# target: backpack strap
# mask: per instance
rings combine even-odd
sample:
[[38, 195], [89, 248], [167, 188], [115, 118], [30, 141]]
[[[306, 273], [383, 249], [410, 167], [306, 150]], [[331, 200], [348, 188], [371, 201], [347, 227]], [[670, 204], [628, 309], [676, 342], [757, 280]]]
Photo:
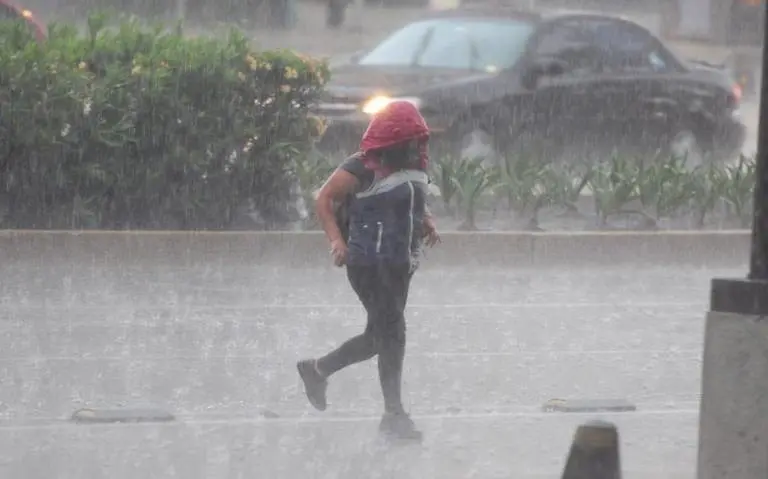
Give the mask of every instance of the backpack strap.
[[401, 185], [409, 182], [420, 183], [426, 185], [430, 182], [427, 173], [420, 170], [409, 169], [407, 170], [401, 170], [391, 174], [379, 181], [375, 182], [366, 190], [356, 194], [356, 198], [365, 198], [388, 192]]

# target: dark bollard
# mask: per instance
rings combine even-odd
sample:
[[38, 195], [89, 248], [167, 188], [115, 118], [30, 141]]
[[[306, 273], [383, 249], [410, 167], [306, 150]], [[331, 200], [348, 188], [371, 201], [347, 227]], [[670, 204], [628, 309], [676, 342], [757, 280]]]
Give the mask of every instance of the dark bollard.
[[563, 472], [562, 479], [621, 479], [621, 474], [618, 432], [614, 424], [602, 421], [591, 421], [577, 428], [565, 467]]

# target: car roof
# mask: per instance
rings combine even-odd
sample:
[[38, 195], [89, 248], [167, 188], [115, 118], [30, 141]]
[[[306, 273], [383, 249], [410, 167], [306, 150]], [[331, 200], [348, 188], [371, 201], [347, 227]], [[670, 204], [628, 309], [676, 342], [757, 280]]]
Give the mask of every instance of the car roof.
[[527, 20], [533, 22], [538, 22], [542, 20], [542, 16], [539, 12], [534, 12], [517, 9], [510, 9], [502, 7], [481, 4], [476, 6], [464, 6], [455, 9], [441, 10], [431, 12], [425, 16], [425, 19], [454, 18], [465, 19], [510, 20]]
[[623, 21], [635, 25], [636, 23], [620, 15], [612, 15], [588, 10], [556, 9], [540, 11], [527, 10], [518, 6], [513, 6], [495, 3], [478, 2], [465, 4], [458, 8], [431, 12], [424, 19], [452, 18], [457, 19], [480, 19], [501, 21], [508, 20], [522, 20], [534, 23], [546, 23], [550, 21], [567, 18], [598, 18]]

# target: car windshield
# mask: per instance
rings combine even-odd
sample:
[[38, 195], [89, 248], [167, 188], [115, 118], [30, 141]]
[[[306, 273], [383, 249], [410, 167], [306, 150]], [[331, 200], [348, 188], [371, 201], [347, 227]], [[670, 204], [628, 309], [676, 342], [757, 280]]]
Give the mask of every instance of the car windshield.
[[473, 19], [437, 19], [412, 23], [394, 33], [360, 59], [358, 63], [362, 65], [389, 66], [411, 66], [454, 69], [465, 69], [494, 72], [512, 66], [520, 56], [534, 27], [531, 23], [512, 19], [506, 19], [502, 21]]

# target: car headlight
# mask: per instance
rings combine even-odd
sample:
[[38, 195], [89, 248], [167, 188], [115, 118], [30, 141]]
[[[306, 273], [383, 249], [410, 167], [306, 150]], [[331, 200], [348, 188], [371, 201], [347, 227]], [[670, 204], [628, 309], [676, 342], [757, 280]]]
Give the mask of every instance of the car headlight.
[[421, 99], [414, 97], [399, 97], [375, 96], [363, 104], [362, 111], [367, 114], [373, 115], [379, 112], [386, 107], [386, 106], [394, 101], [406, 101], [412, 104], [418, 109], [421, 105]]

